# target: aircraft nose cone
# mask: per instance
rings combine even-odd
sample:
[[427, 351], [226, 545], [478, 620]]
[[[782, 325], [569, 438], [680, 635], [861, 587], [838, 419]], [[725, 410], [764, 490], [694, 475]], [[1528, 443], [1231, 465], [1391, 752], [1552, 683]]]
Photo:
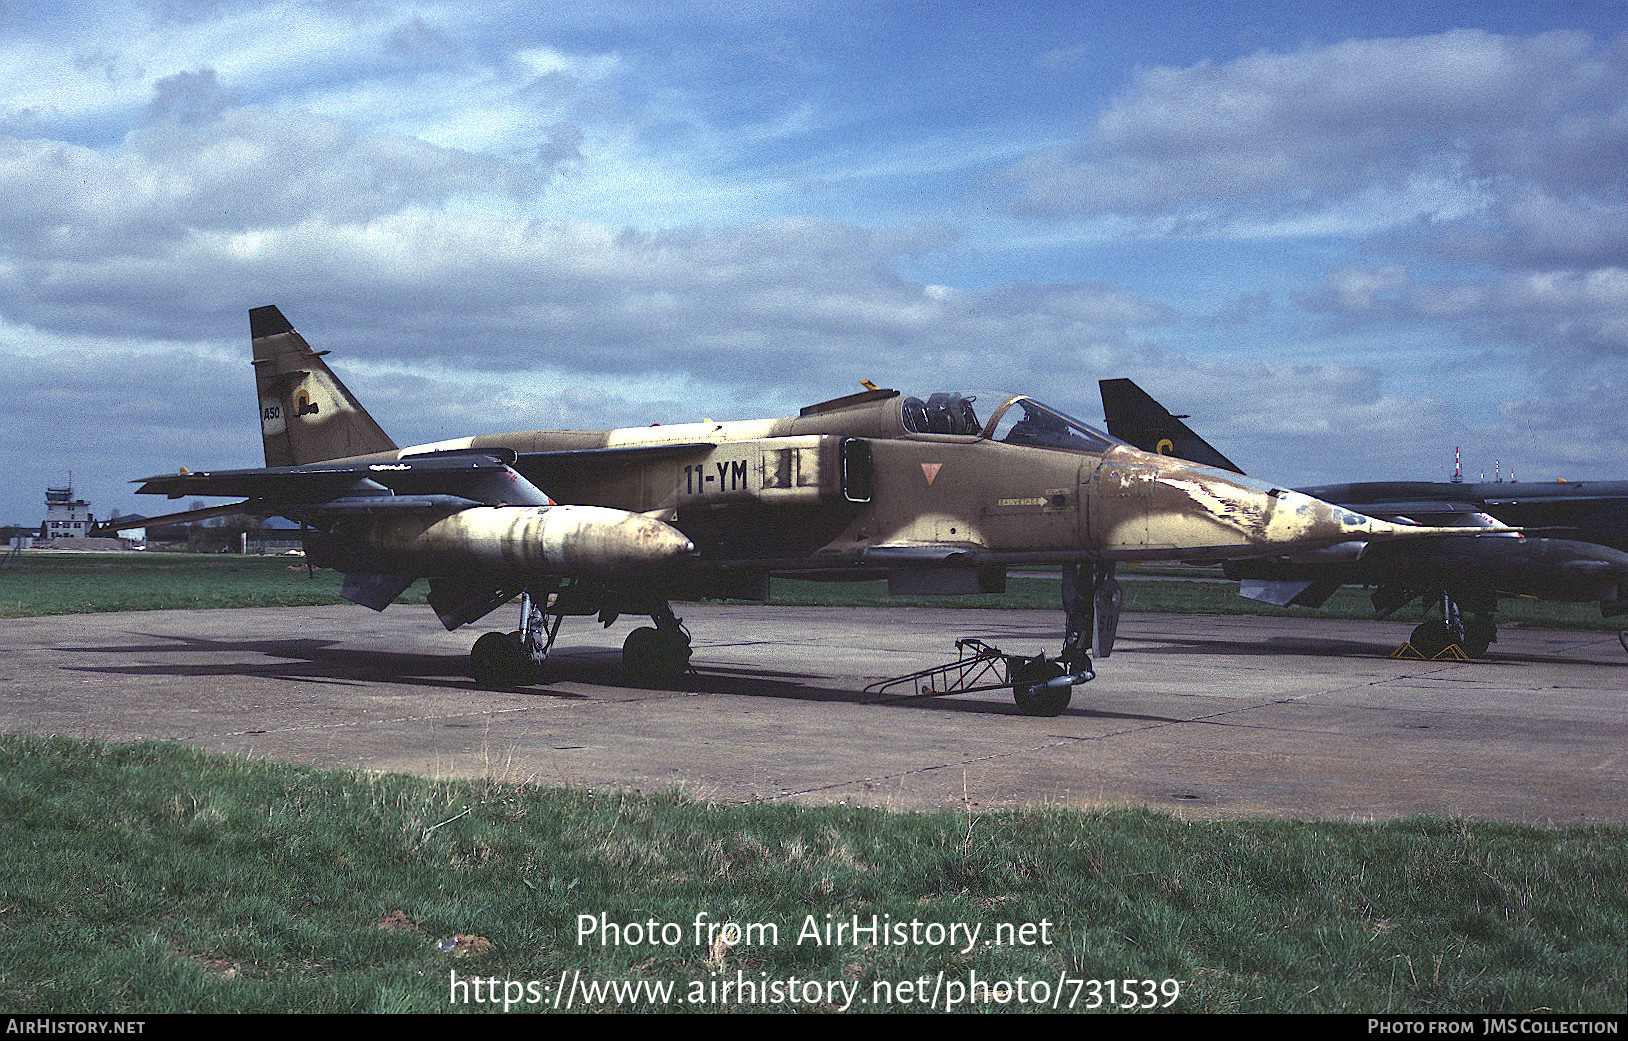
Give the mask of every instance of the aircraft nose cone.
[[1470, 535], [1510, 530], [1505, 528], [1448, 529], [1396, 523], [1372, 517], [1297, 492], [1273, 489], [1267, 494], [1276, 498], [1280, 508], [1282, 523], [1267, 526], [1278, 538], [1306, 547], [1321, 547], [1350, 542], [1367, 542], [1440, 537], [1444, 534]]
[[1288, 489], [1274, 487], [1263, 492], [1247, 488], [1242, 489], [1241, 495], [1254, 503], [1258, 511], [1260, 542], [1267, 546], [1320, 547], [1349, 541], [1388, 537], [1405, 527], [1376, 519]]
[[1125, 450], [1105, 461], [1098, 479], [1091, 523], [1098, 553], [1129, 558], [1169, 557], [1197, 561], [1280, 555], [1352, 541], [1373, 541], [1441, 535], [1440, 529], [1401, 525], [1376, 519], [1267, 482]]
[[1279, 536], [1289, 541], [1329, 543], [1360, 537], [1370, 529], [1372, 519], [1318, 499], [1285, 489], [1273, 489], [1266, 494], [1275, 504], [1276, 509], [1272, 511], [1280, 523], [1274, 526]]

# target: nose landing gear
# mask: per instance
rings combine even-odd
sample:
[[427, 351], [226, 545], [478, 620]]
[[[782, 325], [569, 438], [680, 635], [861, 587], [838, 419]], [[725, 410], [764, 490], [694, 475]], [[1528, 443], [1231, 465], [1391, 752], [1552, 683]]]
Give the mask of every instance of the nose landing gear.
[[[866, 693], [885, 694], [894, 687], [908, 686], [915, 689], [907, 697], [929, 697], [1010, 688], [1019, 711], [1027, 716], [1056, 717], [1069, 706], [1073, 688], [1094, 678], [1091, 660], [1095, 643], [1095, 657], [1108, 657], [1116, 634], [1122, 595], [1114, 575], [1114, 564], [1086, 562], [1063, 569], [1062, 597], [1066, 618], [1064, 647], [1058, 657], [1009, 655], [979, 639], [970, 637], [957, 640], [958, 658], [948, 663], [867, 686]], [[995, 676], [994, 682], [979, 682]]]

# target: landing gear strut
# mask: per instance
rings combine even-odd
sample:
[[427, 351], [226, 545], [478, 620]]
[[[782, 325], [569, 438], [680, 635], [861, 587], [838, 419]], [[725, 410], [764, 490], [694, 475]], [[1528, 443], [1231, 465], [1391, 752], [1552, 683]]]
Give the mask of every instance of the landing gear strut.
[[1093, 645], [1099, 658], [1109, 656], [1116, 633], [1122, 597], [1111, 563], [1084, 562], [1063, 568], [1062, 601], [1065, 614], [1065, 637], [1062, 651], [1057, 659], [1046, 659], [1044, 655], [1022, 662], [1013, 661], [1011, 673], [1015, 703], [1024, 715], [1047, 717], [1059, 715], [1070, 703], [1073, 686], [1095, 678], [1091, 663]]
[[477, 640], [470, 654], [470, 667], [477, 686], [486, 689], [504, 689], [537, 683], [566, 614], [597, 614], [606, 627], [613, 623], [624, 608], [648, 611], [655, 625], [634, 629], [623, 645], [623, 668], [630, 680], [657, 688], [675, 683], [690, 669], [691, 636], [666, 601], [639, 599], [630, 603], [600, 588], [571, 585], [537, 587], [522, 592], [520, 626], [515, 632], [487, 632]]
[[1122, 592], [1116, 580], [1114, 563], [1087, 563], [1066, 567], [1063, 572], [1062, 597], [1066, 620], [1065, 646], [1059, 660], [1068, 666], [1090, 671], [1089, 660], [1094, 644], [1097, 657], [1108, 657], [1111, 653], [1117, 629], [1122, 601]]
[[488, 632], [477, 640], [470, 654], [471, 670], [477, 685], [483, 689], [499, 689], [536, 683], [563, 620], [563, 614], [554, 614], [551, 625], [546, 608], [551, 589], [538, 589], [522, 592], [520, 628], [511, 633]]

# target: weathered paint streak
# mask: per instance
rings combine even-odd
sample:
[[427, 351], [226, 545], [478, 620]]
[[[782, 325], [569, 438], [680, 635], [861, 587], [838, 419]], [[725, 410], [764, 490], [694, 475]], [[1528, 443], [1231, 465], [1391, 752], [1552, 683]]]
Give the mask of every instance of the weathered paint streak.
[[695, 546], [689, 538], [664, 522], [624, 511], [591, 506], [554, 506], [550, 507], [476, 507], [442, 516], [400, 516], [373, 522], [359, 533], [360, 540], [384, 560], [411, 562], [425, 574], [459, 574], [471, 569], [505, 573], [600, 578], [642, 573], [693, 554]]

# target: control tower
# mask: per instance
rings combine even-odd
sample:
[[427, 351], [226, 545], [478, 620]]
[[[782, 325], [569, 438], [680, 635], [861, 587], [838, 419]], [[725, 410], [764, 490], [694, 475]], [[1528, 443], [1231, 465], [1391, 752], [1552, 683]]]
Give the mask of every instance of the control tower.
[[43, 528], [46, 540], [86, 537], [94, 522], [87, 501], [75, 498], [74, 489], [70, 486], [47, 488], [45, 504], [47, 512]]

